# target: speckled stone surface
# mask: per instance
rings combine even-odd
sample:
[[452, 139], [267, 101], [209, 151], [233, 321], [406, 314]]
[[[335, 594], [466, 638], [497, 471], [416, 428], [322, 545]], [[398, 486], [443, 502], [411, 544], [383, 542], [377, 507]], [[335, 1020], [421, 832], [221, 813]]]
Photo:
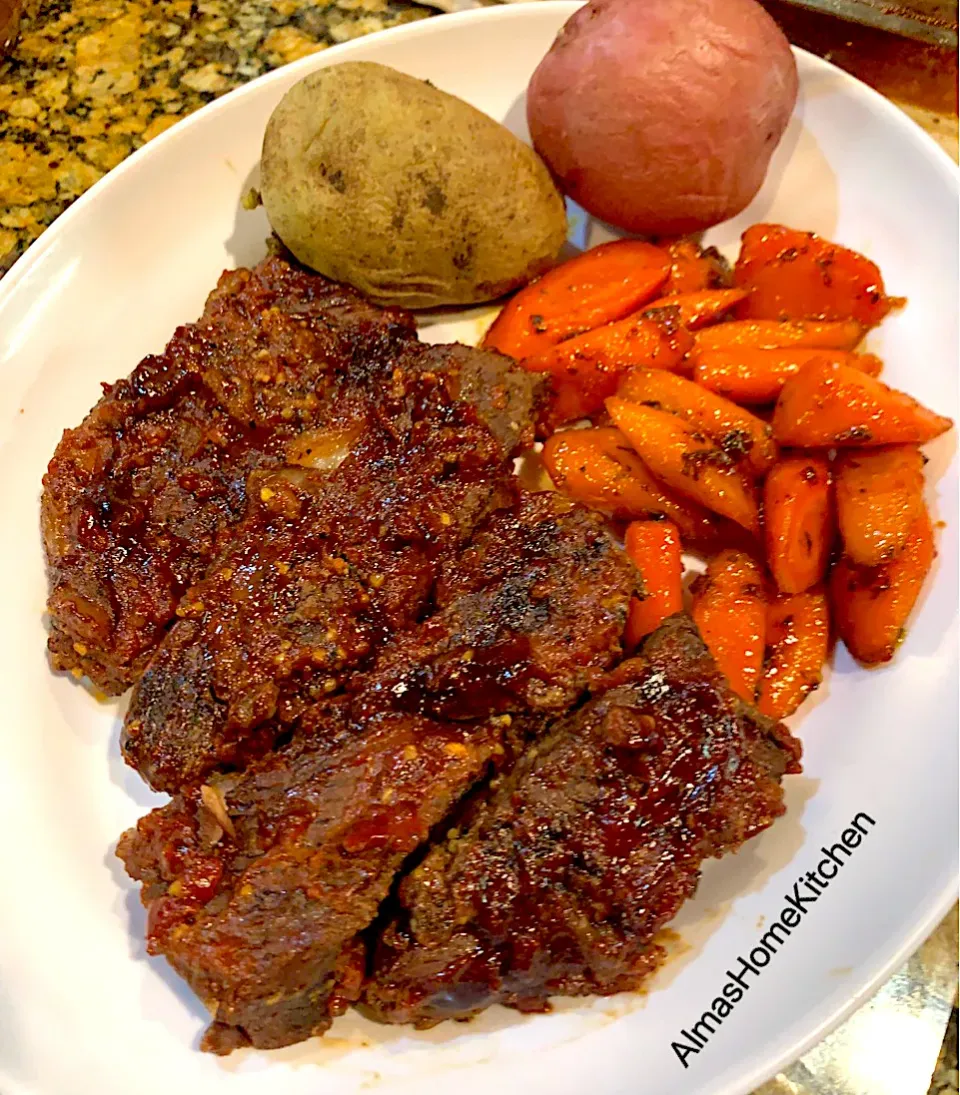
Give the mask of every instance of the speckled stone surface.
[[370, 32], [428, 16], [430, 9], [402, 0], [341, 0], [327, 4], [300, 0], [39, 0], [32, 0], [23, 20], [20, 38], [11, 56], [0, 64], [0, 275], [75, 198], [138, 147], [205, 103], [265, 72], [314, 51]]

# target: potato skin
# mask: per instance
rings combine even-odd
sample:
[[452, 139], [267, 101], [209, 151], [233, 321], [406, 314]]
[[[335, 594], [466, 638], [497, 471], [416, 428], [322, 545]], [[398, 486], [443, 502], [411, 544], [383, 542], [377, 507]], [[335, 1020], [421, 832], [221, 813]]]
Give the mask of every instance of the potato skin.
[[593, 214], [629, 231], [654, 235], [681, 234], [703, 229], [739, 213], [759, 191], [772, 154], [787, 125], [797, 97], [798, 77], [790, 45], [771, 17], [753, 0], [594, 0], [571, 17], [536, 70], [528, 90], [528, 120], [534, 144], [564, 190]]
[[266, 127], [261, 162], [261, 194], [272, 228], [298, 259], [329, 277], [355, 286], [376, 302], [415, 308], [488, 301], [529, 281], [549, 267], [565, 241], [567, 226], [563, 201], [538, 155], [487, 115], [422, 81], [374, 63], [350, 62], [321, 69], [293, 85], [276, 108]]

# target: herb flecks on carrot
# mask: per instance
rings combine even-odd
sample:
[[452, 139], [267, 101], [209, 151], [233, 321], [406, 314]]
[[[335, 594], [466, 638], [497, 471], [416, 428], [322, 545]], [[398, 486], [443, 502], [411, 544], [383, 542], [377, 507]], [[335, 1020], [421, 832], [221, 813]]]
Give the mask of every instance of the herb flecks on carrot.
[[715, 443], [679, 416], [617, 397], [612, 397], [605, 402], [613, 422], [627, 435], [631, 445], [651, 471], [671, 488], [719, 514], [732, 520], [754, 534], [759, 534], [759, 512], [757, 499], [752, 487], [738, 471], [735, 461]]
[[928, 512], [924, 506], [914, 522], [902, 551], [889, 562], [875, 567], [859, 567], [843, 557], [832, 568], [829, 586], [831, 609], [839, 635], [854, 658], [866, 665], [877, 665], [890, 661], [904, 636], [907, 623], [936, 555], [933, 532]]
[[692, 239], [683, 237], [662, 245], [670, 257], [671, 266], [669, 276], [663, 290], [664, 294], [677, 294], [729, 287], [731, 272], [726, 262], [714, 248], [703, 249]]
[[[589, 416], [602, 408], [604, 400], [614, 393], [620, 375], [629, 367], [641, 365], [659, 369], [674, 369], [692, 345], [692, 337], [683, 327], [670, 332], [649, 319], [635, 315], [566, 340], [539, 355], [523, 359], [522, 366], [530, 371], [549, 373], [556, 381], [558, 397], [547, 418], [555, 426], [562, 425], [573, 417]], [[572, 388], [577, 393], [577, 399], [562, 398], [562, 391]]]
[[621, 240], [599, 246], [556, 267], [520, 291], [508, 301], [492, 324], [483, 341], [483, 346], [519, 359], [539, 354], [565, 339], [627, 316], [654, 298], [665, 284], [670, 272], [670, 258], [664, 250], [642, 241]]
[[654, 406], [682, 416], [699, 430], [715, 440], [720, 448], [754, 477], [760, 477], [770, 468], [777, 456], [777, 447], [769, 425], [730, 401], [685, 378], [650, 369], [638, 368], [626, 372], [616, 393], [622, 398]]
[[890, 444], [923, 444], [949, 430], [953, 424], [951, 420], [928, 409], [911, 397], [856, 369], [830, 361], [815, 359], [806, 365], [783, 386], [772, 421], [775, 438], [783, 445], [812, 448], [875, 446]]
[[664, 296], [653, 301], [644, 309], [644, 314], [655, 318], [657, 313], [663, 310], [672, 308], [677, 310], [676, 316], [679, 323], [690, 330], [695, 330], [716, 322], [728, 315], [735, 306], [747, 298], [748, 291], [740, 289], [705, 289], [696, 291]]
[[837, 502], [838, 518], [846, 556], [858, 566], [875, 566], [889, 561], [903, 550], [913, 525], [923, 505], [925, 459], [917, 447], [906, 445], [866, 450], [848, 450], [841, 453], [836, 462]]
[[825, 576], [835, 536], [835, 523], [830, 464], [824, 456], [812, 454], [786, 455], [771, 470], [764, 484], [764, 524], [768, 565], [778, 589], [783, 593], [798, 594], [821, 582]]
[[827, 360], [850, 366], [875, 377], [881, 375], [882, 361], [874, 355], [816, 348], [788, 348], [777, 349], [754, 349], [703, 351], [696, 356], [693, 376], [698, 383], [739, 404], [762, 405], [774, 403], [787, 380], [813, 359]]
[[751, 292], [738, 307], [737, 313], [740, 318], [791, 320], [855, 320], [868, 328], [878, 324], [897, 301], [887, 296], [879, 268], [863, 255], [810, 233], [770, 224], [757, 224], [745, 230], [734, 272], [734, 284]]
[[856, 321], [802, 321], [744, 320], [713, 325], [695, 333], [695, 354], [720, 350], [807, 348], [852, 351], [862, 339], [866, 329]]
[[783, 719], [793, 714], [808, 695], [819, 686], [829, 652], [830, 634], [828, 599], [824, 588], [819, 586], [799, 594], [782, 594], [773, 598], [768, 608], [765, 661], [756, 704], [761, 713], [776, 719]]

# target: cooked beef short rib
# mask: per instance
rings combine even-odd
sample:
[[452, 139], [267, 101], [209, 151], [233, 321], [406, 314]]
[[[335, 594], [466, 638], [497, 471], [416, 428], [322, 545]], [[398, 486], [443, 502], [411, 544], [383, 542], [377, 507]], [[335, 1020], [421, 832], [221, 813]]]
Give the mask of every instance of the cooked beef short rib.
[[106, 693], [119, 694], [138, 678], [189, 586], [199, 581], [246, 509], [246, 481], [253, 471], [291, 464], [321, 465], [365, 429], [371, 405], [377, 402], [401, 361], [449, 372], [451, 395], [469, 402], [509, 450], [515, 446], [534, 418], [531, 396], [539, 382], [499, 355], [458, 347], [425, 347], [417, 341], [413, 316], [399, 309], [377, 309], [355, 291], [309, 272], [283, 257], [270, 257], [253, 268], [223, 273], [198, 322], [179, 327], [162, 354], [145, 357], [129, 378], [104, 386], [104, 395], [80, 426], [65, 432], [44, 476], [41, 519], [48, 574], [49, 647], [53, 668], [85, 674]]
[[[366, 428], [335, 469], [328, 472], [299, 467], [255, 473], [249, 480], [247, 512], [203, 580], [193, 585], [177, 609], [178, 621], [170, 628], [136, 686], [125, 722], [123, 747], [126, 758], [154, 788], [174, 792], [225, 766], [238, 766], [267, 750], [310, 704], [344, 685], [352, 672], [370, 662], [385, 641], [420, 615], [443, 561], [455, 554], [487, 511], [512, 503], [516, 490], [508, 454], [517, 436], [516, 428], [496, 436], [480, 418], [474, 405], [451, 395], [470, 361], [449, 363], [444, 348], [423, 348], [409, 369], [398, 366], [370, 411]], [[527, 386], [511, 397], [515, 423], [530, 420], [534, 388]]]
[[162, 354], [145, 357], [129, 378], [104, 386], [104, 396], [79, 427], [65, 432], [44, 478], [42, 518], [50, 591], [48, 606], [52, 628], [49, 644], [54, 669], [78, 669], [109, 694], [121, 693], [141, 671], [187, 587], [200, 578], [217, 549], [220, 534], [244, 513], [245, 481], [252, 470], [285, 464], [287, 442], [304, 431], [338, 424], [346, 430], [365, 418], [368, 388], [389, 374], [398, 349], [416, 336], [409, 313], [376, 309], [357, 293], [274, 256], [254, 267], [223, 273], [198, 322], [179, 327]]
[[363, 684], [364, 695], [376, 706], [387, 693], [396, 707], [444, 718], [476, 718], [498, 713], [566, 709], [584, 692], [594, 674], [608, 668], [619, 655], [629, 600], [636, 587], [636, 571], [610, 536], [601, 517], [555, 493], [522, 492], [516, 506], [492, 514], [477, 530], [466, 549], [443, 564], [434, 595], [438, 610], [420, 626], [398, 635]]
[[521, 760], [472, 819], [469, 828], [444, 837], [400, 884], [398, 911], [377, 942], [360, 1009], [377, 1020], [428, 1027], [448, 1018], [464, 1019], [497, 1002], [528, 1011], [546, 1011], [550, 996], [616, 993], [637, 988], [663, 958], [654, 937], [695, 890], [703, 860], [735, 849], [783, 813], [782, 774], [799, 771], [800, 746], [784, 727], [761, 716], [732, 693], [687, 617], [671, 617], [645, 644], [639, 657], [625, 662], [609, 676], [607, 689], [558, 723]]
[[221, 1054], [248, 1043], [263, 1049], [283, 1046], [323, 1032], [359, 991], [366, 954], [356, 935], [370, 924], [402, 863], [486, 769], [498, 749], [499, 726], [439, 723], [416, 716], [387, 713], [358, 732], [355, 727], [329, 727], [315, 748], [291, 748], [275, 753], [239, 776], [228, 776], [174, 798], [169, 805], [151, 813], [123, 836], [117, 849], [131, 876], [143, 882], [143, 899], [148, 908], [147, 940], [149, 953], [162, 953], [202, 999], [214, 1017], [202, 1047]]

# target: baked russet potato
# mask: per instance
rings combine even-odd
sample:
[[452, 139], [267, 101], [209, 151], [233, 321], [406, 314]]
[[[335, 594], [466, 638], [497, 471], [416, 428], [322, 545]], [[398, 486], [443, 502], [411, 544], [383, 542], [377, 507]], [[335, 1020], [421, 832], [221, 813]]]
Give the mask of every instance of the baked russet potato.
[[565, 241], [567, 226], [563, 200], [537, 154], [492, 118], [424, 81], [375, 63], [349, 62], [324, 68], [305, 77], [288, 91], [269, 120], [264, 137], [261, 166], [261, 195], [273, 230], [299, 260], [320, 273], [358, 288], [378, 304], [416, 308], [473, 303], [493, 299], [531, 280], [549, 267]]

